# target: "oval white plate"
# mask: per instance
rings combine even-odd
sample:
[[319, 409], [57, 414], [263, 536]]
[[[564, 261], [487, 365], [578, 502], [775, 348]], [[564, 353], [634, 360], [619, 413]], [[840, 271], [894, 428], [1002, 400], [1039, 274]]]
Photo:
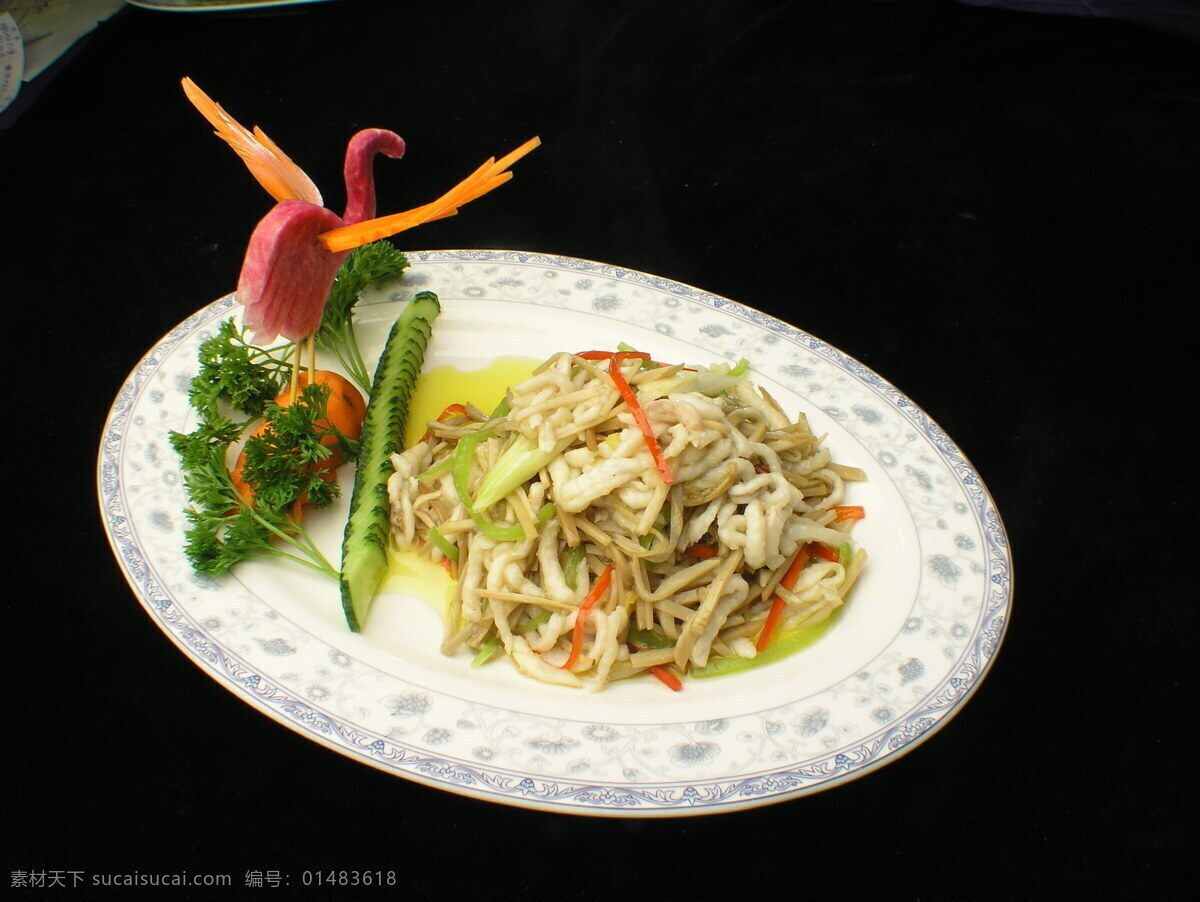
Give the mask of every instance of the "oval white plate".
[[[597, 694], [547, 686], [521, 677], [504, 661], [471, 671], [468, 656], [441, 657], [439, 619], [424, 602], [392, 593], [377, 599], [365, 632], [351, 635], [343, 624], [336, 586], [292, 564], [248, 563], [217, 581], [195, 576], [181, 553], [185, 500], [167, 432], [194, 426], [186, 395], [199, 343], [238, 308], [231, 295], [203, 309], [165, 336], [134, 369], [112, 407], [99, 452], [99, 497], [109, 537], [125, 574], [148, 613], [186, 654], [236, 695], [298, 732], [351, 757], [414, 781], [489, 801], [572, 813], [632, 816], [715, 813], [771, 803], [832, 787], [897, 759], [941, 727], [976, 690], [1001, 644], [1012, 596], [1011, 561], [1000, 517], [981, 479], [948, 437], [896, 388], [846, 355], [799, 329], [731, 301], [663, 278], [595, 262], [510, 251], [410, 252], [411, 267], [402, 281], [361, 301], [358, 319], [364, 357], [373, 361], [401, 305], [418, 290], [434, 290], [443, 303], [425, 365], [479, 369], [501, 355], [540, 358], [562, 349], [612, 348], [623, 341], [664, 360], [704, 363], [746, 357], [756, 377], [790, 413], [803, 409], [840, 462], [865, 468], [870, 482], [854, 486], [850, 500], [868, 508], [855, 537], [870, 553], [867, 569], [835, 624], [818, 643], [783, 661], [730, 677], [690, 681], [676, 694], [649, 678], [620, 682]], [[344, 506], [306, 520], [329, 557], [337, 560]]]

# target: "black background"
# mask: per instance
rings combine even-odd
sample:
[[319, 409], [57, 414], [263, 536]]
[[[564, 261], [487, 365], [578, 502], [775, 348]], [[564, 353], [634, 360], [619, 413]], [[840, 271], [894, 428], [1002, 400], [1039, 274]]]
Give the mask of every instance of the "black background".
[[[999, 11], [933, 1], [442, 3], [327, 3], [268, 17], [125, 11], [101, 27], [37, 87], [39, 94], [0, 135], [4, 338], [16, 408], [7, 419], [6, 490], [14, 492], [5, 593], [4, 871], [208, 872], [284, 871], [324, 868], [396, 870], [413, 898], [548, 897], [870, 897], [902, 899], [1177, 896], [1194, 858], [1195, 604], [1193, 311], [1199, 285], [1200, 42], [1185, 33], [1132, 22]], [[233, 286], [248, 233], [267, 208], [264, 196], [179, 91], [187, 74], [245, 123], [260, 125], [307, 169], [339, 209], [343, 143], [359, 127], [392, 127], [410, 144], [404, 162], [377, 166], [381, 211], [423, 203], [491, 155], [538, 133], [545, 145], [519, 165], [515, 182], [455, 217], [400, 237], [401, 248], [514, 248], [611, 262], [685, 282], [771, 313], [830, 342], [892, 381], [952, 435], [986, 481], [1005, 520], [1015, 560], [1016, 596], [1007, 636], [988, 678], [959, 716], [908, 756], [858, 781], [778, 806], [709, 818], [610, 821], [500, 807], [413, 785], [330, 752], [257, 713], [191, 665], [141, 609], [109, 553], [95, 499], [95, 460], [105, 415], [125, 376], [160, 335]], [[304, 898], [354, 897], [362, 891], [297, 891]]]

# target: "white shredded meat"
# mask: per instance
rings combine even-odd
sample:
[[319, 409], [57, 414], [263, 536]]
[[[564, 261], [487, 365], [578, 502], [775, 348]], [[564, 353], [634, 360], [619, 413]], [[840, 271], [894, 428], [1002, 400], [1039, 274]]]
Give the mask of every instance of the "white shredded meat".
[[819, 622], [840, 607], [866, 559], [849, 534], [862, 509], [845, 503], [846, 483], [865, 478], [860, 470], [835, 463], [802, 414], [791, 420], [768, 394], [728, 364], [696, 369], [651, 363], [645, 354], [556, 354], [507, 394], [506, 404], [490, 417], [471, 407], [431, 423], [425, 439], [393, 458], [394, 472], [388, 484], [393, 542], [448, 564], [458, 582], [446, 651], [498, 647], [523, 674], [546, 683], [592, 689], [650, 670], [672, 686], [674, 676], [705, 667], [715, 658], [753, 659], [766, 642]]

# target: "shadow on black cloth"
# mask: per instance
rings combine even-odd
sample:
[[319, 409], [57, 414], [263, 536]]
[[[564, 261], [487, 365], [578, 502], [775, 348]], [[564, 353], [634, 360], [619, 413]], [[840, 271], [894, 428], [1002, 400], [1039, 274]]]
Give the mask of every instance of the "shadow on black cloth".
[[1171, 33], [1192, 37], [1200, 37], [1200, 5], [1193, 0], [958, 0], [969, 5], [1017, 12], [1098, 17], [1145, 25]]

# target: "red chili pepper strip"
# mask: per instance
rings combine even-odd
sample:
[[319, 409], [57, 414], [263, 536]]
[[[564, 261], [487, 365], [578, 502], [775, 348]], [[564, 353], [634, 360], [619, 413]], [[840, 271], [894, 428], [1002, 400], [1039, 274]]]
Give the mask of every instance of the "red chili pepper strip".
[[769, 611], [762, 630], [756, 643], [755, 649], [759, 652], [764, 651], [768, 646], [782, 614], [785, 604], [782, 598], [776, 596]]
[[653, 675], [674, 692], [681, 692], [683, 688], [682, 682], [669, 670], [662, 666], [657, 666], [648, 667], [648, 672]]
[[854, 505], [852, 506], [841, 506], [833, 508], [836, 521], [864, 519], [866, 515], [864, 506]]
[[670, 485], [673, 481], [673, 476], [646, 416], [637, 399], [635, 394], [621, 372], [621, 364], [628, 359], [649, 359], [649, 355], [642, 352], [618, 352], [611, 357], [609, 370], [610, 376], [643, 434], [647, 446], [658, 470], [666, 484]]
[[568, 670], [574, 666], [582, 650], [584, 631], [588, 615], [591, 609], [606, 592], [611, 581], [614, 566], [608, 564], [579, 609], [573, 629], [571, 650], [567, 660], [560, 668]]
[[466, 409], [464, 405], [460, 403], [454, 403], [447, 406], [437, 418], [438, 422], [444, 422], [455, 416], [466, 415]]
[[[592, 350], [577, 353], [575, 356], [589, 361], [609, 360], [618, 353], [644, 360], [657, 367], [666, 367], [669, 365], [662, 362], [653, 360], [647, 354], [639, 352], [619, 352]], [[694, 368], [680, 366], [680, 371], [685, 372], [697, 372]]]
[[[767, 648], [781, 618], [786, 603], [777, 593], [756, 644], [756, 651], [761, 652]], [[789, 591], [794, 588], [801, 572], [808, 563], [808, 546], [800, 548], [785, 574], [780, 582], [780, 586]]]
[[840, 559], [836, 550], [822, 543], [816, 542], [811, 542], [807, 547], [810, 552], [827, 561], [838, 563]]
[[[465, 406], [460, 403], [454, 403], [449, 405], [440, 413], [436, 419], [437, 422], [445, 422], [456, 416], [465, 416], [467, 412]], [[425, 442], [429, 437], [431, 433], [427, 430], [422, 437], [421, 441]]]

